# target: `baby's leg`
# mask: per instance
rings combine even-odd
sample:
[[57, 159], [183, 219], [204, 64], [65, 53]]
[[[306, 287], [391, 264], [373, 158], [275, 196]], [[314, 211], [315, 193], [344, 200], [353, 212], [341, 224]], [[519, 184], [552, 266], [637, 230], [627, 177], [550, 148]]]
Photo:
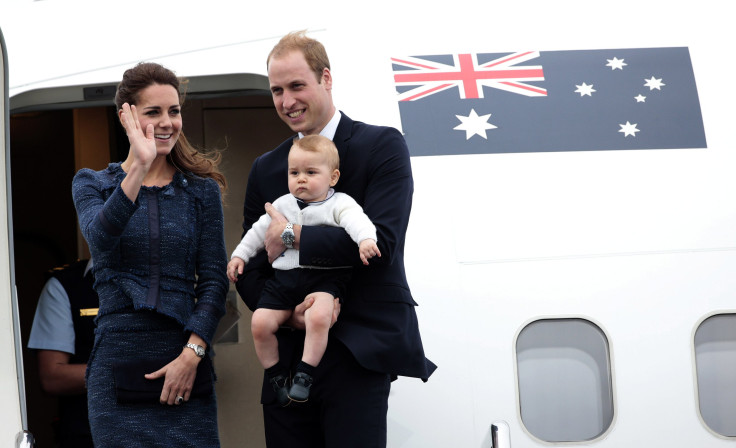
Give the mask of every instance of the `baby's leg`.
[[278, 341], [275, 335], [280, 326], [287, 321], [293, 310], [276, 310], [263, 308], [259, 308], [253, 313], [251, 327], [253, 337], [257, 356], [263, 367], [267, 369], [277, 364], [279, 360], [278, 345]]
[[334, 308], [334, 296], [325, 292], [316, 292], [307, 296], [315, 299], [313, 304], [305, 313], [306, 336], [302, 361], [312, 366], [317, 366], [321, 360], [326, 349]]
[[301, 402], [307, 401], [313, 380], [314, 371], [325, 352], [328, 340], [328, 335], [332, 319], [334, 304], [334, 296], [325, 292], [316, 292], [307, 296], [307, 298], [314, 298], [313, 304], [305, 313], [306, 334], [302, 361], [298, 364], [292, 385], [288, 392], [288, 398], [294, 401]]

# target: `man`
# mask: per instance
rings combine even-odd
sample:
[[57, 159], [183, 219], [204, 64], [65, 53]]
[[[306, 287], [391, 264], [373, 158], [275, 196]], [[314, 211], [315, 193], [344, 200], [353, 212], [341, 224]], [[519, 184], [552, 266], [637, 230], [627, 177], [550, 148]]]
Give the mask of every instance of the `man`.
[[[272, 386], [264, 381], [262, 397], [267, 445], [273, 447], [384, 447], [386, 443], [386, 418], [391, 380], [400, 375], [427, 379], [437, 367], [424, 357], [413, 300], [406, 279], [403, 262], [404, 245], [413, 192], [413, 181], [408, 150], [402, 135], [396, 129], [355, 122], [335, 108], [331, 97], [332, 81], [329, 60], [322, 44], [301, 32], [288, 34], [275, 46], [267, 60], [269, 81], [275, 107], [281, 119], [294, 131], [302, 135], [320, 134], [333, 140], [339, 151], [341, 179], [334, 189], [353, 196], [376, 226], [381, 257], [372, 259], [369, 266], [362, 266], [356, 245], [342, 228], [300, 226], [289, 222], [270, 205], [265, 208], [273, 219], [266, 235], [266, 250], [250, 260], [237, 284], [238, 291], [250, 309], [256, 307], [264, 281], [272, 275], [269, 263], [285, 250], [284, 240], [300, 251], [300, 264], [314, 266], [353, 266], [353, 276], [348, 288], [348, 297], [342, 297], [339, 317], [331, 331], [326, 353], [314, 372], [315, 382], [308, 402], [279, 407]], [[260, 156], [254, 163], [249, 176], [244, 208], [244, 231], [248, 230], [263, 212], [265, 204], [288, 192], [286, 176], [288, 152], [293, 140], [288, 139], [272, 151]], [[279, 334], [280, 360], [290, 360], [292, 368], [300, 358], [304, 335], [302, 331], [282, 330]], [[303, 312], [310, 302], [297, 306], [290, 326], [303, 329]]]
[[59, 397], [59, 414], [54, 429], [58, 448], [76, 448], [93, 447], [89, 426], [85, 382], [86, 365], [94, 343], [94, 320], [99, 304], [98, 297], [93, 288], [94, 279], [91, 270], [92, 260], [81, 260], [68, 266], [54, 269], [41, 294], [34, 319], [28, 344], [29, 348], [37, 350], [39, 374], [43, 391]]

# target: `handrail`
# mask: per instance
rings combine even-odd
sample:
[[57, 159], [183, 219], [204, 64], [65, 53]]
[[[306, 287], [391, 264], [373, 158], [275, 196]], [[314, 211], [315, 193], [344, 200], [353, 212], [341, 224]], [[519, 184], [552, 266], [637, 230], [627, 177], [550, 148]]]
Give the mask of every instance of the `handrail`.
[[23, 432], [18, 433], [16, 437], [16, 448], [35, 448], [35, 440], [33, 436], [30, 432], [26, 431], [21, 431]]
[[509, 425], [504, 421], [496, 421], [491, 424], [491, 434], [492, 448], [511, 448], [510, 433]]

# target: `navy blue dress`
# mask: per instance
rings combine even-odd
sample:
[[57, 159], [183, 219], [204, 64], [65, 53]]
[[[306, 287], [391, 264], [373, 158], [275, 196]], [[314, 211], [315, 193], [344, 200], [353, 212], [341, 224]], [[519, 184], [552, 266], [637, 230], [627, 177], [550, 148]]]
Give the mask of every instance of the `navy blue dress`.
[[95, 284], [100, 300], [95, 341], [87, 372], [88, 406], [93, 439], [96, 447], [219, 447], [215, 395], [192, 399], [179, 406], [162, 405], [156, 402], [148, 404], [118, 404], [115, 395], [112, 366], [115, 362], [135, 359], [176, 358], [192, 331], [202, 337], [209, 347], [220, 318], [224, 315], [228, 281], [226, 275], [227, 256], [224, 241], [224, 224], [219, 187], [215, 181], [177, 172], [171, 184], [164, 187], [142, 187], [136, 202], [129, 201], [120, 185], [126, 174], [118, 162], [101, 171], [80, 170], [73, 180], [73, 195], [81, 230], [87, 241], [94, 259]]

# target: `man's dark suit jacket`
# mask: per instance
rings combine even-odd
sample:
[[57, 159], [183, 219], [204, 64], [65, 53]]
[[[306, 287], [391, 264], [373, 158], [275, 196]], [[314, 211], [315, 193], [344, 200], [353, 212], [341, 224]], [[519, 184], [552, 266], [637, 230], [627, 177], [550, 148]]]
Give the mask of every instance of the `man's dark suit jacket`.
[[[382, 256], [371, 258], [369, 266], [362, 266], [357, 246], [342, 228], [328, 227], [303, 227], [300, 242], [300, 264], [315, 266], [354, 266], [352, 279], [348, 289], [348, 297], [343, 297], [340, 315], [330, 334], [331, 338], [337, 338], [345, 345], [364, 368], [394, 376], [407, 376], [427, 379], [437, 367], [425, 358], [415, 310], [416, 305], [407, 283], [403, 259], [405, 238], [412, 203], [413, 181], [408, 149], [402, 135], [394, 128], [374, 126], [354, 121], [343, 113], [333, 140], [339, 152], [341, 176], [334, 190], [350, 195], [359, 203], [377, 228], [378, 246]], [[257, 158], [250, 172], [245, 200], [243, 229], [247, 232], [264, 212], [264, 205], [287, 193], [287, 157], [294, 138], [290, 138], [273, 150]], [[247, 306], [252, 310], [256, 308], [264, 282], [272, 275], [266, 252], [262, 251], [248, 263], [236, 286]]]

